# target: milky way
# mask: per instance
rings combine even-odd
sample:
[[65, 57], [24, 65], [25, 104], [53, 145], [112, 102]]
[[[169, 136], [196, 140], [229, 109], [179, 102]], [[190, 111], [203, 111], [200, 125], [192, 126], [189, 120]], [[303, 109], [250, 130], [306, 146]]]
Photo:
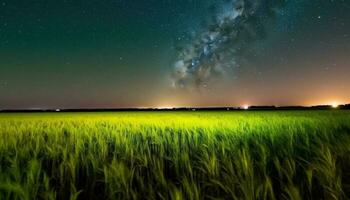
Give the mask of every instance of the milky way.
[[268, 21], [276, 16], [278, 11], [286, 2], [286, 0], [225, 0], [217, 2], [216, 9], [213, 15], [212, 20], [203, 30], [199, 31], [192, 41], [185, 45], [179, 53], [178, 60], [174, 63], [173, 82], [174, 87], [183, 88], [203, 88], [208, 86], [213, 78], [219, 77], [232, 71], [237, 67], [241, 67], [245, 60], [249, 59], [248, 53], [257, 42], [265, 38], [266, 32], [266, 25]]

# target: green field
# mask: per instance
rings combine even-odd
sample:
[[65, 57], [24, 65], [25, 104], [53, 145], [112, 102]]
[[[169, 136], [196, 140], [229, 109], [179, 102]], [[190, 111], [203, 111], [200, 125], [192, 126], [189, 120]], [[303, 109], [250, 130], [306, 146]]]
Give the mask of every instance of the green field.
[[0, 199], [169, 199], [347, 199], [350, 195], [350, 111], [331, 110], [327, 111], [230, 111], [144, 112], [76, 113], [0, 114]]

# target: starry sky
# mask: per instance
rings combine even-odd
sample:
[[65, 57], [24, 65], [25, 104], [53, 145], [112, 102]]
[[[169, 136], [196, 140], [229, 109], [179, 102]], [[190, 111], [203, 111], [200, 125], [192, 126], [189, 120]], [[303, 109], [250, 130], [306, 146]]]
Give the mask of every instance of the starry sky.
[[186, 106], [237, 106], [245, 104], [253, 105], [307, 105], [350, 102], [350, 1], [346, 0], [142, 0], [135, 1], [122, 0], [0, 0], [0, 109], [67, 108], [165, 107]]

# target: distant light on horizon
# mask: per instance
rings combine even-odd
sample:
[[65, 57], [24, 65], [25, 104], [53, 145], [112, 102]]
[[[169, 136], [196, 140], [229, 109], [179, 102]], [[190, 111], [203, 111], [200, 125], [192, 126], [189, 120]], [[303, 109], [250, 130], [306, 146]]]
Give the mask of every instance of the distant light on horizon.
[[334, 102], [331, 104], [332, 108], [338, 108], [339, 106], [340, 105], [336, 102]]
[[328, 99], [321, 101], [317, 101], [310, 103], [305, 104], [305, 106], [310, 106], [308, 107], [317, 106], [328, 106], [332, 108], [338, 108], [343, 105], [349, 104], [350, 101], [345, 99], [344, 100], [342, 99], [336, 99], [338, 100], [332, 99]]
[[242, 105], [241, 108], [245, 110], [248, 110], [250, 106], [248, 105]]
[[175, 107], [173, 106], [158, 106], [155, 108], [160, 109], [172, 109]]

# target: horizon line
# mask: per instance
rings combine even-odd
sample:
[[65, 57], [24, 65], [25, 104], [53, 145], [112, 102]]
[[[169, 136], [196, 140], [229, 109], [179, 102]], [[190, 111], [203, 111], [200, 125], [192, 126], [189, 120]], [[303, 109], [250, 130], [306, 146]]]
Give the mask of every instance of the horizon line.
[[338, 109], [346, 108], [350, 108], [350, 103], [345, 104], [341, 104], [337, 105], [328, 104], [312, 105], [308, 106], [302, 105], [290, 105], [286, 106], [266, 105], [253, 105], [231, 106], [207, 106], [203, 107], [197, 106], [186, 106], [164, 107], [132, 107], [98, 108], [23, 108], [19, 109], [7, 108], [0, 109], [0, 112], [53, 112], [86, 111], [129, 111], [127, 110], [134, 111], [141, 111], [152, 110], [156, 111], [167, 110], [260, 110], [264, 109], [269, 110], [276, 110], [281, 109], [279, 110], [288, 109], [292, 110], [295, 109], [323, 109], [340, 108]]

